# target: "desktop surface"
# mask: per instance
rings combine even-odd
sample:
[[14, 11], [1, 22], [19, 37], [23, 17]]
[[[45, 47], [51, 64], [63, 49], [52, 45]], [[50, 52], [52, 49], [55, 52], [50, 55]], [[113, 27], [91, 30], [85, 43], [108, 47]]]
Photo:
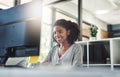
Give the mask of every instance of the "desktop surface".
[[68, 66], [65, 67], [61, 68], [63, 67], [58, 68], [60, 67], [42, 67], [26, 69], [22, 68], [2, 68], [0, 69], [0, 73], [2, 77], [10, 77], [8, 76], [15, 77], [25, 77], [23, 76], [30, 77], [120, 77], [119, 71], [120, 72], [119, 70], [110, 71], [112, 70], [105, 68], [96, 68], [98, 67], [92, 68], [80, 68], [76, 70], [70, 67], [66, 67]]

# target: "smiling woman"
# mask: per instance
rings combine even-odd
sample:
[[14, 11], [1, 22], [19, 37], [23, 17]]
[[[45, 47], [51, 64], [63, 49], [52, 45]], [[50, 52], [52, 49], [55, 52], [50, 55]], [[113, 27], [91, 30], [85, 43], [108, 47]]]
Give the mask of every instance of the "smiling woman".
[[51, 50], [43, 63], [45, 64], [48, 63], [46, 64], [59, 65], [68, 65], [79, 66], [81, 65], [83, 61], [82, 50], [80, 45], [79, 44], [75, 44], [75, 42], [79, 36], [79, 33], [80, 31], [76, 23], [62, 19], [58, 20], [57, 20], [54, 25], [54, 37], [53, 37], [55, 41], [56, 41], [58, 45], [54, 46]]

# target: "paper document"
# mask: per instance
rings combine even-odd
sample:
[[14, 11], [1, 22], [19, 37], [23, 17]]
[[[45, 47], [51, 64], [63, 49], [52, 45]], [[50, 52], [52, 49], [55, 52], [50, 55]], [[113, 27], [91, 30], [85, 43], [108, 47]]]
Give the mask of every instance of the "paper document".
[[8, 58], [7, 63], [6, 61], [5, 65], [16, 65], [21, 62], [28, 59], [26, 58], [28, 57], [15, 57], [11, 58]]

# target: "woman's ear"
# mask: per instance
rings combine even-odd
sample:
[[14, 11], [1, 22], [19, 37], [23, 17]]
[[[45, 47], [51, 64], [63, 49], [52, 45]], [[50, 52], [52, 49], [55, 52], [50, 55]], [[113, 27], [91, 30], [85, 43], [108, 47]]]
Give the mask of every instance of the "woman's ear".
[[67, 34], [70, 35], [70, 30], [69, 31], [68, 29]]

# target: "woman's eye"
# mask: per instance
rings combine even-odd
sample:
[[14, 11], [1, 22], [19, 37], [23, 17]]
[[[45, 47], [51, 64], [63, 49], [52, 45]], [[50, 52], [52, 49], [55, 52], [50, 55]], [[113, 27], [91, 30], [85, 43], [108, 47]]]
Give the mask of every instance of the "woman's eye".
[[63, 31], [59, 31], [59, 33], [63, 33]]
[[53, 33], [56, 34], [56, 32]]

